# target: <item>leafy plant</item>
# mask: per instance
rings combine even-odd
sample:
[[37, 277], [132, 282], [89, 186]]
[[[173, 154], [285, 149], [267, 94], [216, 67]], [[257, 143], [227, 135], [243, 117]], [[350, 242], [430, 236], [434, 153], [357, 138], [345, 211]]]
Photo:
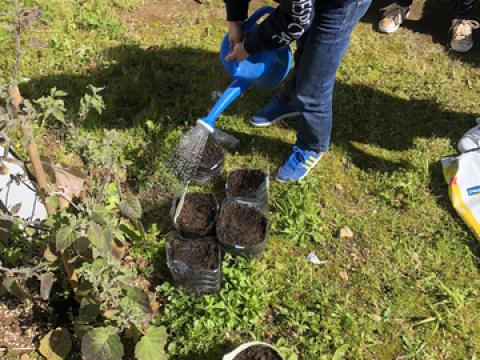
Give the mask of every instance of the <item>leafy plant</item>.
[[274, 206], [275, 210], [274, 215], [275, 219], [273, 229], [278, 232], [287, 236], [290, 241], [301, 246], [307, 246], [310, 242], [319, 243], [324, 242], [327, 229], [322, 220], [321, 208], [311, 195], [311, 185], [306, 184], [295, 187], [295, 191], [284, 190], [274, 201]]
[[[122, 150], [124, 146], [123, 140], [113, 129], [100, 137], [81, 129], [91, 111], [102, 112], [105, 106], [100, 93], [103, 89], [89, 86], [90, 93], [82, 97], [77, 115], [69, 117], [63, 99], [68, 94], [53, 87], [49, 95], [33, 101], [21, 98], [18, 87], [12, 84], [0, 86], [0, 138], [8, 151], [10, 144], [23, 141], [29, 147], [34, 137], [32, 129], [40, 129], [47, 126], [57, 125], [66, 129], [65, 144], [81, 159], [88, 178], [77, 172], [78, 184], [62, 184], [76, 189], [70, 193], [58, 191], [58, 167], [49, 159], [32, 159], [33, 165], [37, 165], [40, 170], [37, 175], [47, 172], [49, 177], [39, 184], [49, 215], [48, 219], [41, 224], [41, 232], [37, 235], [28, 230], [18, 231], [24, 225], [22, 220], [3, 210], [0, 220], [10, 225], [1, 228], [3, 232], [17, 243], [25, 242], [33, 235], [41, 237], [45, 245], [44, 260], [33, 257], [23, 259], [30, 266], [11, 268], [0, 266], [1, 288], [27, 302], [31, 298], [29, 280], [35, 278], [40, 281], [39, 292], [44, 299], [49, 299], [53, 283], [57, 280], [61, 285], [66, 277], [71, 283], [71, 293], [80, 304], [79, 316], [75, 320], [76, 336], [82, 340], [82, 356], [86, 359], [121, 359], [124, 353], [121, 337], [128, 336], [134, 343], [138, 342], [137, 359], [151, 359], [152, 348], [156, 348], [156, 354], [162, 356], [167, 337], [166, 330], [160, 327], [150, 327], [154, 314], [149, 303], [155, 300], [155, 293], [149, 291], [142, 279], [123, 259], [130, 236], [145, 237], [145, 232], [141, 224], [142, 208], [137, 198], [131, 195], [124, 197], [120, 190], [128, 163]], [[40, 352], [49, 359], [65, 358], [71, 347], [70, 334], [60, 329], [51, 332], [42, 339]], [[31, 13], [21, 13], [19, 5], [15, 0], [15, 22], [17, 45], [17, 59], [13, 77], [15, 83], [20, 67], [20, 29], [34, 17]], [[70, 174], [64, 166], [60, 168], [64, 177]], [[11, 253], [9, 261], [18, 255]], [[61, 262], [65, 271], [61, 271]]]
[[245, 335], [255, 333], [255, 327], [260, 333], [262, 319], [268, 312], [269, 298], [270, 294], [265, 293], [257, 286], [263, 270], [262, 264], [239, 258], [234, 261], [227, 255], [222, 266], [225, 284], [218, 295], [207, 295], [200, 298], [188, 295], [166, 283], [159, 288], [168, 299], [163, 318], [158, 318], [158, 323], [162, 325], [168, 325], [172, 331], [173, 338], [168, 347], [169, 352], [173, 354], [185, 354], [195, 351], [206, 351], [216, 344], [235, 339], [241, 334]]

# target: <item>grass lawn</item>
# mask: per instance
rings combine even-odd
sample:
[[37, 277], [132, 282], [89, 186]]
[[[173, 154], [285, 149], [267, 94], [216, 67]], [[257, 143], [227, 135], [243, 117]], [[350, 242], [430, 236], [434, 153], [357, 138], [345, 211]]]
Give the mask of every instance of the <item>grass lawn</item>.
[[[472, 54], [458, 56], [447, 49], [451, 5], [432, 1], [417, 1], [412, 18], [396, 35], [385, 36], [375, 31], [380, 8], [386, 1], [377, 0], [354, 33], [351, 46], [340, 69], [334, 97], [334, 125], [331, 149], [308, 178], [299, 184], [282, 185], [272, 181], [269, 243], [264, 257], [260, 261], [225, 260], [226, 285], [218, 296], [189, 297], [167, 284], [161, 285], [167, 303], [157, 323], [168, 325], [171, 335], [168, 350], [179, 359], [220, 359], [223, 351], [245, 341], [262, 340], [276, 344], [288, 359], [478, 359], [480, 355], [480, 245], [456, 215], [449, 202], [439, 160], [456, 152], [456, 143], [480, 112], [480, 37]], [[68, 108], [74, 109], [88, 84], [104, 87], [105, 113], [91, 119], [83, 130], [102, 136], [104, 128], [115, 130], [124, 147], [119, 149], [130, 162], [127, 172], [132, 191], [144, 192], [158, 183], [168, 151], [185, 130], [212, 107], [211, 92], [225, 89], [230, 80], [221, 67], [217, 52], [225, 27], [222, 1], [206, 0], [200, 4], [192, 0], [123, 0], [81, 1], [27, 0], [26, 4], [43, 10], [42, 22], [24, 36], [28, 45], [32, 36], [47, 46], [24, 50], [21, 88], [25, 97], [34, 98], [47, 95], [52, 87], [66, 91]], [[271, 98], [272, 91], [251, 90], [234, 104], [219, 120], [217, 125], [242, 139], [240, 148], [226, 156], [226, 171], [239, 167], [267, 167], [273, 174], [288, 154], [295, 139], [295, 119], [267, 129], [253, 129], [248, 123], [250, 116]], [[148, 260], [146, 272], [166, 274], [162, 256], [168, 218], [156, 219], [157, 237], [149, 243], [136, 243], [131, 249], [135, 257]], [[37, 130], [42, 152], [68, 162], [59, 127], [47, 124]], [[7, 31], [0, 29], [0, 84], [7, 81], [13, 65], [13, 41]], [[305, 260], [310, 251], [329, 263], [315, 266]], [[346, 225], [354, 232], [353, 238], [339, 238], [339, 230]], [[221, 194], [226, 172], [210, 187]], [[0, 9], [8, 7], [11, 1], [0, 0]], [[146, 208], [155, 212], [155, 202]]]

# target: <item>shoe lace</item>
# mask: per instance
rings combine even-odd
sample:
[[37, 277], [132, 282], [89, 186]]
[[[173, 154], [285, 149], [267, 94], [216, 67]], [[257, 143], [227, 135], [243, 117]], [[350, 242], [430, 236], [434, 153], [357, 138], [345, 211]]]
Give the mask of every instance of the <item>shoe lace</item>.
[[402, 7], [395, 3], [394, 3], [382, 9], [384, 18], [390, 18], [396, 21], [400, 21], [402, 16], [404, 16], [405, 10], [406, 9]]
[[451, 30], [453, 34], [454, 39], [457, 40], [461, 40], [465, 38], [470, 36], [472, 34], [473, 30], [480, 28], [480, 24], [478, 21], [474, 20], [457, 19], [452, 22]]
[[295, 145], [293, 148], [292, 154], [290, 156], [290, 160], [293, 160], [295, 164], [296, 165], [297, 165], [304, 162], [306, 159], [305, 152], [299, 147]]

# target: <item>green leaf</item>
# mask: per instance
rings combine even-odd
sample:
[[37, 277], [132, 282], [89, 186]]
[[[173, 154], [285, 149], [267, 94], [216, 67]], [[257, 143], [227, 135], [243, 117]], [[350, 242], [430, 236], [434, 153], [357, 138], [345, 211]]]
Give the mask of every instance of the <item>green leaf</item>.
[[120, 203], [120, 213], [124, 216], [131, 219], [132, 220], [138, 220], [141, 218], [142, 214], [142, 208], [140, 202], [137, 197], [133, 196], [129, 196], [124, 200]]
[[68, 93], [64, 91], [60, 90], [58, 90], [55, 92], [55, 96], [60, 97], [64, 97], [68, 95]]
[[100, 313], [100, 304], [93, 299], [89, 297], [83, 297], [80, 304], [79, 315], [79, 320], [86, 323], [93, 322], [97, 318]]
[[94, 247], [98, 249], [102, 255], [106, 257], [112, 254], [112, 240], [113, 236], [110, 229], [106, 229], [104, 230], [101, 226], [94, 222], [91, 222], [87, 234], [88, 238]]
[[143, 290], [134, 286], [124, 285], [123, 288], [126, 292], [126, 296], [119, 302], [124, 310], [128, 310], [136, 316], [139, 317], [143, 317], [151, 312], [150, 304], [147, 296]]
[[155, 327], [151, 326], [146, 333], [137, 344], [135, 348], [135, 355], [138, 360], [157, 360], [168, 359], [168, 355], [165, 351], [165, 347], [167, 340], [168, 335], [165, 327]]
[[332, 359], [333, 360], [341, 360], [345, 358], [346, 353], [348, 350], [350, 346], [349, 344], [345, 344], [341, 346], [335, 351], [335, 353]]
[[93, 326], [89, 324], [85, 324], [78, 321], [75, 321], [73, 329], [75, 334], [77, 338], [81, 339], [90, 331], [94, 328]]
[[77, 237], [77, 235], [73, 226], [67, 226], [58, 230], [56, 236], [56, 250], [60, 252], [65, 250], [71, 246], [75, 241]]
[[83, 338], [81, 348], [83, 359], [88, 360], [122, 360], [124, 353], [124, 349], [117, 331], [114, 327], [103, 327], [93, 329], [86, 334]]
[[64, 113], [60, 110], [54, 110], [52, 114], [55, 118], [56, 119], [61, 122], [64, 123], [65, 119], [64, 117]]
[[66, 358], [70, 352], [72, 347], [72, 343], [71, 336], [68, 330], [63, 328], [59, 328], [49, 332], [40, 342], [39, 352], [48, 360], [61, 360]]

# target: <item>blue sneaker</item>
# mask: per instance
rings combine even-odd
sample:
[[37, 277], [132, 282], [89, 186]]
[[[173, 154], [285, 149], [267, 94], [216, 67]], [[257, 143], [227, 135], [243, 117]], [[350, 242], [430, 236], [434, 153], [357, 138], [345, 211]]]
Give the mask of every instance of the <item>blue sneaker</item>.
[[292, 117], [299, 116], [300, 114], [294, 107], [279, 99], [276, 95], [266, 106], [254, 115], [253, 115], [250, 123], [257, 127], [267, 127], [281, 120]]
[[287, 161], [279, 168], [276, 178], [278, 181], [284, 183], [290, 181], [297, 181], [303, 179], [314, 167], [320, 160], [324, 153], [323, 152], [319, 153], [312, 151], [304, 150], [297, 146], [294, 146], [291, 154]]

